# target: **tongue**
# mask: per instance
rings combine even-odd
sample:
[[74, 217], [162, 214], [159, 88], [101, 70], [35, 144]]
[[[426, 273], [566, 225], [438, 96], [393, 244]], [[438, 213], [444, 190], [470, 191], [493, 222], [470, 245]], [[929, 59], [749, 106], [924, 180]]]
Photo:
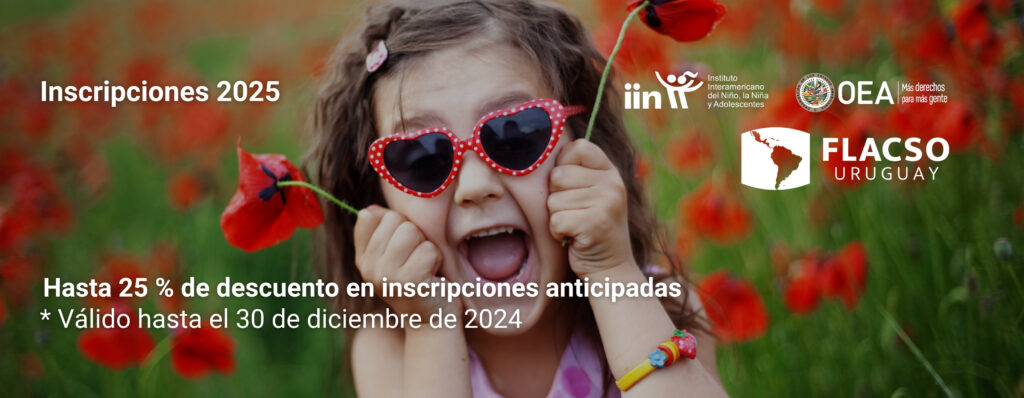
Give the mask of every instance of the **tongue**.
[[527, 254], [527, 250], [523, 234], [519, 231], [509, 234], [504, 233], [486, 237], [469, 239], [466, 243], [468, 251], [467, 256], [471, 266], [483, 278], [490, 280], [504, 280], [514, 275], [520, 268]]

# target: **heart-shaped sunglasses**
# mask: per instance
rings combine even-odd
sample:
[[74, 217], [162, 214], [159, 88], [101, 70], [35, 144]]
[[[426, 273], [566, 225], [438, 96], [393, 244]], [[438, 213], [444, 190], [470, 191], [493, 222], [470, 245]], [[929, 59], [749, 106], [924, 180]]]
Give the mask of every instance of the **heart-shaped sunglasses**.
[[457, 174], [465, 151], [474, 151], [487, 165], [504, 174], [519, 176], [529, 174], [550, 155], [564, 129], [566, 117], [583, 112], [583, 106], [564, 106], [554, 99], [536, 99], [513, 107], [488, 113], [476, 123], [472, 136], [464, 140], [460, 139], [447, 127], [428, 127], [409, 133], [401, 133], [379, 138], [369, 147], [369, 161], [379, 175], [397, 188], [409, 194], [421, 197], [430, 197], [440, 194], [452, 181]]

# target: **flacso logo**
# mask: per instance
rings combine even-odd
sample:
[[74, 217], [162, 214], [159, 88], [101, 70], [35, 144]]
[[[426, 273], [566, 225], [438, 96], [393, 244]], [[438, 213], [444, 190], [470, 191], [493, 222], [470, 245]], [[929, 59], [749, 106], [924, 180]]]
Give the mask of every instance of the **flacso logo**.
[[769, 127], [746, 132], [741, 135], [741, 183], [750, 187], [767, 190], [784, 190], [796, 188], [809, 184], [810, 180], [810, 137], [808, 133], [798, 130], [779, 127]]
[[[889, 181], [916, 181], [935, 180], [940, 165], [950, 154], [949, 144], [945, 139], [937, 137], [925, 141], [917, 137], [902, 138], [892, 137], [879, 142], [870, 137], [853, 141], [849, 138], [825, 137], [822, 141], [821, 161], [826, 175], [836, 182], [851, 181], [872, 181], [877, 179]], [[808, 185], [810, 181], [810, 135], [805, 132], [788, 128], [770, 127], [757, 129], [742, 133], [740, 142], [741, 156], [741, 183], [749, 187], [767, 190], [788, 190]], [[884, 161], [889, 163], [876, 165]]]

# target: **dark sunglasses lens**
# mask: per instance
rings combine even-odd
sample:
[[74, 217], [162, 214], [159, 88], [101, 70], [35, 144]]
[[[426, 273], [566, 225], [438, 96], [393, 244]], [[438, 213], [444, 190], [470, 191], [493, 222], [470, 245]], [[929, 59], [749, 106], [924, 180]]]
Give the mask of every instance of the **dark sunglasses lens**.
[[508, 169], [515, 170], [525, 170], [535, 163], [544, 152], [551, 138], [551, 120], [548, 114], [541, 108], [531, 108], [512, 115], [495, 118], [485, 123], [480, 132], [481, 145], [489, 157], [498, 164]]
[[441, 186], [450, 174], [453, 164], [454, 155], [452, 143], [446, 135], [439, 133], [429, 133], [412, 140], [398, 140], [388, 143], [383, 152], [383, 158], [386, 168], [397, 181], [410, 189], [424, 193], [432, 192]]

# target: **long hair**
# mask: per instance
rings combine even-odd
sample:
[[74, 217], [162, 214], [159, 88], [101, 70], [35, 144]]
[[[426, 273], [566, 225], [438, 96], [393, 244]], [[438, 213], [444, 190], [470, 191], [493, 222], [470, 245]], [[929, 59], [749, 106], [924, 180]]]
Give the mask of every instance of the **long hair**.
[[[314, 117], [315, 142], [307, 158], [307, 166], [316, 182], [327, 191], [359, 208], [375, 204], [386, 206], [378, 176], [367, 161], [367, 150], [378, 134], [373, 103], [374, 83], [399, 69], [411, 60], [434, 51], [465, 42], [489, 29], [497, 29], [502, 39], [521, 50], [538, 66], [556, 99], [566, 104], [593, 104], [606, 60], [596, 49], [580, 21], [557, 5], [526, 0], [416, 1], [382, 3], [371, 7], [358, 34], [339, 44], [325, 71], [326, 79], [319, 94]], [[655, 260], [670, 262], [659, 279], [686, 280], [666, 246], [664, 235], [646, 202], [642, 180], [636, 177], [636, 152], [622, 122], [620, 96], [613, 84], [606, 84], [591, 140], [602, 149], [619, 171], [627, 191], [629, 235], [636, 263], [643, 267]], [[324, 232], [316, 242], [325, 277], [344, 284], [363, 281], [354, 263], [353, 228], [356, 218], [335, 206], [327, 205]], [[688, 293], [679, 300], [662, 300], [676, 327], [705, 330], [687, 303]], [[378, 311], [383, 304], [378, 299], [348, 298], [336, 303], [351, 312]], [[384, 41], [389, 52], [385, 63], [372, 74], [366, 70], [365, 59], [379, 41]], [[593, 325], [593, 315], [584, 299], [573, 319]], [[587, 117], [578, 117], [567, 120], [571, 131], [578, 134], [586, 130]], [[589, 329], [596, 335], [596, 326]]]

